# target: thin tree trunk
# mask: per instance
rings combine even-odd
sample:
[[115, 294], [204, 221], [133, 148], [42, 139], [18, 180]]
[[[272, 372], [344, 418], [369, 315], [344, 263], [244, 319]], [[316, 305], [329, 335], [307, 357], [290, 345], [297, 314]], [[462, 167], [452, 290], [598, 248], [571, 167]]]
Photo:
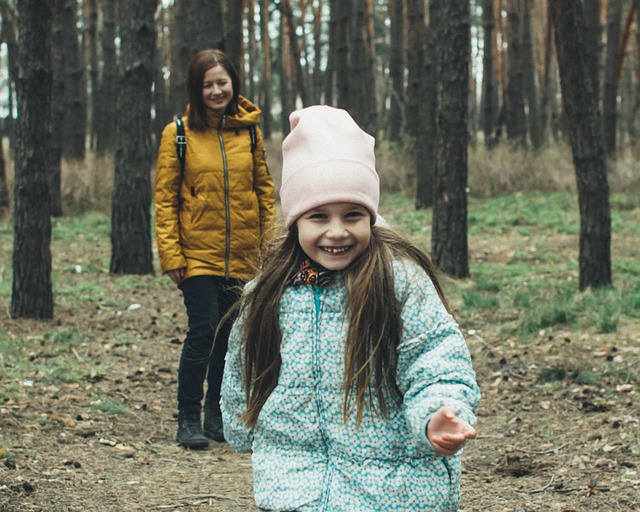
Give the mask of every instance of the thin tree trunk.
[[525, 112], [524, 89], [521, 36], [521, 21], [518, 0], [507, 0], [507, 62], [508, 84], [505, 97], [506, 124], [508, 139], [520, 147], [526, 147], [527, 143], [526, 117]]
[[580, 272], [579, 283], [580, 289], [604, 287], [612, 285], [611, 262], [611, 218], [606, 163], [599, 124], [600, 120], [591, 80], [587, 76], [587, 58], [580, 28], [584, 26], [583, 13], [580, 0], [565, 0], [561, 2], [553, 2], [549, 4], [555, 29], [556, 43], [562, 91], [562, 98], [572, 150], [577, 182], [580, 218], [579, 265]]
[[491, 149], [494, 145], [494, 120], [496, 119], [495, 90], [495, 73], [493, 45], [494, 33], [494, 17], [493, 8], [494, 0], [483, 0], [483, 9], [482, 14], [484, 38], [483, 69], [481, 126], [484, 133], [484, 140], [486, 149]]
[[77, 0], [67, 0], [63, 13], [63, 28], [64, 44], [62, 49], [65, 53], [64, 61], [65, 105], [64, 127], [62, 133], [63, 157], [79, 160], [83, 160], [85, 156], [86, 134], [86, 89], [84, 77], [84, 65], [81, 48], [78, 42], [77, 15]]
[[350, 111], [353, 104], [352, 96], [351, 73], [350, 65], [351, 59], [351, 43], [352, 39], [351, 34], [352, 4], [352, 0], [343, 0], [332, 4], [332, 17], [334, 6], [336, 10], [335, 18], [336, 22], [335, 53], [335, 63], [337, 98], [337, 106], [345, 110]]
[[[224, 18], [224, 50], [234, 64], [237, 70], [242, 74], [244, 61], [243, 48], [243, 0], [234, 0], [224, 2], [224, 11], [226, 11]], [[207, 3], [211, 3], [211, 0], [198, 0], [205, 4], [208, 9]], [[199, 16], [200, 8], [194, 11], [195, 16]], [[203, 30], [210, 30], [210, 25], [204, 25]]]
[[89, 11], [88, 15], [87, 32], [89, 40], [90, 81], [91, 85], [91, 119], [89, 131], [90, 139], [90, 144], [89, 146], [92, 150], [96, 148], [97, 134], [97, 124], [99, 105], [99, 86], [98, 82], [99, 70], [98, 54], [97, 33], [98, 9], [97, 0], [88, 0], [87, 7]]
[[544, 143], [543, 132], [541, 124], [538, 88], [537, 84], [538, 80], [535, 65], [532, 28], [532, 8], [531, 4], [532, 0], [523, 0], [523, 57], [524, 89], [528, 110], [528, 121], [531, 144], [534, 150], [540, 149]]
[[355, 0], [353, 13], [352, 28], [351, 52], [350, 56], [351, 84], [353, 88], [353, 93], [351, 97], [351, 114], [364, 130], [372, 134], [377, 134], [376, 78], [374, 70], [372, 42], [373, 37], [369, 14], [369, 0]]
[[605, 58], [605, 68], [602, 107], [603, 116], [602, 121], [603, 138], [605, 155], [611, 159], [616, 159], [616, 139], [617, 125], [618, 67], [620, 59], [620, 43], [622, 4], [622, 0], [607, 0], [607, 42]]
[[261, 43], [263, 52], [262, 71], [262, 79], [260, 84], [261, 94], [261, 108], [263, 113], [261, 118], [263, 135], [264, 139], [270, 139], [272, 135], [272, 123], [271, 108], [272, 100], [271, 77], [271, 45], [269, 33], [269, 0], [260, 0], [260, 13]]
[[[48, 172], [50, 183], [50, 204], [51, 216], [62, 216], [61, 179], [61, 163], [63, 150], [62, 139], [59, 135], [64, 132], [65, 104], [65, 92], [64, 61], [65, 52], [53, 51], [51, 56], [52, 74], [52, 89], [50, 113], [51, 118], [50, 123], [51, 136], [49, 145]], [[66, 0], [54, 0], [53, 5], [52, 32], [52, 48], [62, 48], [64, 43], [64, 32], [63, 19]]]
[[467, 117], [470, 49], [470, 4], [464, 0], [436, 0], [432, 4], [437, 4], [439, 14], [431, 20], [439, 24], [438, 37], [438, 80], [436, 122], [437, 129], [436, 150], [436, 185], [431, 245], [434, 263], [451, 277], [462, 278], [469, 277], [467, 229], [467, 204], [468, 144]]
[[292, 72], [295, 77], [295, 82], [297, 90], [295, 96], [299, 96], [303, 106], [307, 107], [310, 103], [307, 91], [306, 83], [301, 61], [300, 47], [296, 33], [296, 28], [293, 17], [293, 12], [290, 0], [281, 0], [281, 13], [287, 26], [286, 30], [289, 40], [288, 44], [291, 57], [291, 64]]
[[420, 111], [420, 104], [425, 100], [421, 95], [422, 84], [425, 77], [423, 76], [424, 68], [425, 23], [424, 16], [424, 4], [423, 0], [407, 0], [407, 18], [408, 22], [407, 27], [408, 46], [407, 57], [408, 79], [406, 94], [406, 130], [409, 135], [417, 139], [419, 136], [418, 128], [419, 122], [417, 118]]
[[103, 66], [100, 84], [100, 101], [99, 128], [97, 144], [97, 153], [102, 154], [113, 151], [115, 143], [114, 138], [116, 117], [114, 113], [116, 109], [116, 89], [117, 71], [116, 48], [115, 44], [116, 38], [116, 15], [117, 0], [102, 0], [102, 32], [101, 37]]
[[52, 0], [18, 0], [18, 59], [20, 74], [16, 78], [18, 109], [14, 189], [14, 232], [12, 296], [10, 312], [12, 317], [28, 317], [41, 319], [53, 317], [53, 297], [51, 275], [51, 228], [49, 180], [47, 174], [51, 87], [52, 83], [51, 62], [51, 40]]
[[117, 125], [114, 186], [112, 199], [111, 236], [112, 249], [110, 271], [114, 274], [148, 274], [153, 272], [151, 249], [151, 228], [150, 215], [151, 195], [150, 172], [153, 157], [150, 142], [151, 129], [150, 116], [152, 93], [151, 89], [154, 75], [155, 31], [154, 16], [156, 0], [128, 0], [121, 5], [121, 42], [120, 87], [118, 97], [118, 118]]
[[404, 83], [405, 58], [404, 43], [404, 33], [403, 0], [389, 0], [390, 42], [389, 73], [391, 87], [388, 128], [386, 135], [389, 141], [399, 141], [404, 128], [404, 108], [405, 104]]

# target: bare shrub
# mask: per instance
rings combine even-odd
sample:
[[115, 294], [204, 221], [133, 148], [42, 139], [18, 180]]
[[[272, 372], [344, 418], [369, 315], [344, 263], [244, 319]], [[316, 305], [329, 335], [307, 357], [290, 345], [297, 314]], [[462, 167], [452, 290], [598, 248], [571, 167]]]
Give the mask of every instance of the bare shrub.
[[112, 155], [99, 156], [93, 153], [88, 153], [84, 161], [63, 159], [61, 166], [61, 190], [64, 215], [80, 214], [92, 210], [109, 211], [111, 204], [111, 197], [113, 188], [114, 162]]

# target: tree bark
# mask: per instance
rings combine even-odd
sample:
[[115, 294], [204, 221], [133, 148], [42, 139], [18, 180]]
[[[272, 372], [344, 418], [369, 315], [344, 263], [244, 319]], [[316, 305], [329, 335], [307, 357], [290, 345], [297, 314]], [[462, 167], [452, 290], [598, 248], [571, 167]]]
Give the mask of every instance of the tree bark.
[[532, 29], [532, 0], [523, 0], [523, 28], [522, 32], [524, 89], [527, 107], [528, 107], [528, 124], [531, 143], [534, 150], [538, 150], [542, 148], [544, 140], [540, 112], [539, 96], [538, 89], [538, 78], [536, 73]]
[[436, 146], [436, 185], [431, 245], [433, 262], [443, 271], [455, 278], [469, 278], [467, 227], [468, 130], [467, 124], [470, 47], [470, 6], [467, 0], [437, 0], [431, 3], [436, 5], [440, 14], [435, 22], [439, 24], [438, 37], [437, 99], [436, 122], [437, 131]]
[[14, 189], [14, 236], [11, 317], [53, 318], [53, 298], [51, 276], [51, 230], [49, 180], [47, 174], [51, 89], [52, 82], [51, 63], [51, 29], [53, 0], [18, 0], [18, 73], [16, 82], [18, 107]]
[[389, 0], [390, 43], [389, 74], [391, 88], [390, 99], [388, 128], [386, 136], [390, 141], [395, 142], [399, 141], [404, 130], [404, 111], [405, 103], [404, 80], [405, 60], [403, 0]]
[[484, 134], [484, 141], [486, 149], [491, 149], [494, 145], [494, 122], [496, 118], [495, 89], [496, 77], [495, 72], [493, 47], [494, 31], [494, 15], [493, 8], [494, 0], [483, 0], [482, 7], [483, 32], [484, 36], [483, 69], [481, 121], [482, 130]]
[[606, 48], [602, 108], [603, 115], [602, 120], [603, 139], [605, 155], [610, 158], [616, 159], [617, 108], [618, 84], [618, 70], [620, 58], [620, 42], [622, 11], [622, 0], [607, 0], [607, 44]]
[[507, 45], [507, 63], [508, 83], [505, 96], [506, 125], [508, 138], [518, 147], [527, 147], [527, 136], [524, 93], [521, 35], [521, 20], [518, 0], [507, 0], [507, 29], [506, 33]]
[[111, 237], [112, 250], [110, 272], [114, 274], [145, 274], [152, 273], [150, 205], [151, 197], [150, 171], [152, 162], [150, 113], [152, 93], [151, 89], [154, 73], [155, 34], [154, 13], [157, 0], [128, 0], [121, 5], [121, 39], [122, 43], [118, 103], [114, 187], [112, 200]]
[[337, 105], [344, 110], [350, 111], [353, 105], [352, 92], [350, 63], [351, 59], [351, 42], [352, 0], [345, 0], [341, 1], [337, 1], [332, 6], [332, 16], [335, 7], [336, 30], [335, 41], [335, 61]]
[[421, 104], [425, 99], [421, 96], [423, 80], [427, 78], [424, 74], [425, 44], [424, 0], [407, 0], [407, 17], [408, 21], [407, 32], [408, 41], [407, 60], [408, 75], [406, 95], [406, 119], [407, 123], [406, 132], [416, 140], [420, 135], [418, 130], [419, 122], [418, 118]]
[[611, 218], [606, 163], [600, 128], [600, 120], [591, 80], [587, 78], [587, 58], [582, 36], [584, 21], [580, 0], [566, 0], [549, 4], [554, 25], [564, 111], [567, 121], [577, 181], [580, 217], [579, 266], [579, 289], [606, 287], [612, 285], [611, 264]]
[[116, 0], [102, 0], [102, 27], [101, 40], [103, 65], [99, 88], [100, 103], [98, 120], [97, 149], [98, 155], [113, 151], [115, 144], [114, 138], [116, 115], [116, 89], [117, 71], [116, 48], [115, 44], [116, 38]]
[[[223, 48], [242, 77], [243, 64], [244, 62], [243, 53], [243, 36], [244, 32], [243, 25], [243, 0], [225, 1], [224, 36], [224, 41]], [[203, 30], [210, 31], [211, 27], [209, 24], [203, 26]], [[199, 0], [205, 4], [210, 4], [212, 0]], [[194, 11], [195, 16], [199, 16], [200, 10]]]
[[602, 27], [600, 19], [601, 7], [601, 0], [583, 0], [585, 25], [584, 26], [584, 39], [586, 64], [588, 73], [591, 78], [593, 92], [598, 101], [599, 106], [600, 91], [601, 61]]
[[[63, 149], [60, 134], [64, 132], [65, 107], [65, 78], [63, 73], [65, 52], [59, 51], [53, 51], [51, 57], [52, 72], [51, 117], [50, 124], [51, 130], [48, 165], [48, 171], [50, 183], [51, 216], [62, 216], [61, 179], [61, 164]], [[53, 5], [52, 30], [52, 48], [62, 48], [64, 43], [64, 30], [63, 19], [66, 0], [54, 0]]]
[[352, 24], [352, 37], [350, 59], [351, 83], [353, 87], [353, 93], [351, 97], [351, 107], [350, 112], [354, 118], [365, 131], [374, 135], [377, 133], [376, 79], [374, 68], [374, 55], [372, 45], [373, 36], [370, 22], [369, 9], [370, 5], [368, 0], [355, 0], [354, 4]]
[[260, 23], [263, 54], [261, 82], [260, 84], [262, 117], [261, 116], [263, 137], [270, 140], [272, 133], [272, 120], [271, 111], [272, 107], [271, 70], [271, 47], [269, 33], [269, 0], [260, 0]]
[[78, 40], [77, 17], [77, 0], [67, 0], [63, 12], [63, 33], [64, 41], [62, 50], [65, 54], [64, 59], [64, 85], [65, 97], [64, 106], [65, 110], [63, 130], [62, 134], [63, 156], [74, 160], [83, 160], [85, 156], [86, 134], [86, 84], [84, 78], [84, 62]]

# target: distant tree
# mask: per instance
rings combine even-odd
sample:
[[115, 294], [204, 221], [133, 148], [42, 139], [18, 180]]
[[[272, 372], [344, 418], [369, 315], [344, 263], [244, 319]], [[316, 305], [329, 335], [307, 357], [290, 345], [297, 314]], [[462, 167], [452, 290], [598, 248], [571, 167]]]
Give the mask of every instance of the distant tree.
[[622, 9], [622, 0], [607, 0], [607, 41], [605, 58], [602, 109], [602, 130], [605, 155], [615, 160], [616, 152], [617, 111], [618, 89], [619, 65], [621, 58], [620, 50]]
[[437, 88], [438, 79], [437, 74], [438, 52], [438, 23], [433, 21], [439, 17], [438, 9], [440, 4], [431, 0], [429, 4], [429, 24], [425, 32], [426, 43], [424, 53], [422, 78], [419, 91], [418, 116], [413, 120], [416, 124], [415, 135], [416, 195], [415, 209], [428, 208], [434, 206], [435, 190], [436, 152], [436, 122]]
[[101, 0], [102, 12], [102, 27], [101, 36], [102, 58], [103, 64], [99, 84], [98, 98], [99, 98], [97, 126], [97, 139], [96, 146], [98, 154], [103, 154], [114, 150], [115, 142], [115, 132], [117, 91], [116, 93], [117, 77], [116, 34], [117, 0]]
[[[406, 133], [415, 139], [422, 138], [420, 131], [420, 123], [418, 117], [420, 113], [420, 104], [430, 99], [422, 96], [422, 89], [424, 81], [430, 79], [424, 75], [425, 41], [426, 33], [424, 0], [407, 0], [406, 4], [407, 28], [407, 70], [406, 105]], [[416, 144], [420, 145], [422, 141]]]
[[351, 104], [350, 111], [354, 118], [364, 130], [372, 134], [377, 134], [376, 80], [374, 62], [375, 54], [373, 46], [373, 30], [370, 0], [355, 0], [354, 5], [350, 31], [351, 35], [349, 58], [350, 77], [354, 93], [351, 97]]
[[[51, 216], [62, 216], [61, 164], [63, 149], [61, 135], [64, 129], [65, 107], [65, 88], [64, 61], [65, 51], [52, 51], [51, 59], [52, 75], [52, 84], [50, 122], [51, 135], [49, 149], [49, 167], [48, 171], [50, 182]], [[64, 43], [64, 32], [63, 19], [66, 0], [53, 0], [52, 32], [52, 48], [62, 48]]]
[[261, 71], [260, 94], [260, 107], [263, 113], [261, 117], [263, 135], [265, 139], [271, 138], [272, 130], [272, 120], [271, 111], [272, 107], [271, 70], [271, 44], [269, 34], [269, 6], [270, 0], [260, 0], [260, 28], [261, 34], [263, 55]]
[[337, 106], [350, 112], [353, 105], [353, 95], [356, 94], [351, 79], [351, 33], [353, 10], [353, 1], [340, 1], [336, 0], [331, 6], [331, 13], [332, 19], [335, 24], [335, 38], [331, 41], [335, 46], [335, 67], [336, 93], [336, 100]]
[[405, 89], [404, 82], [405, 59], [404, 42], [404, 19], [403, 10], [404, 4], [403, 0], [389, 0], [390, 42], [389, 74], [390, 80], [390, 102], [388, 127], [386, 133], [387, 139], [391, 141], [399, 141], [404, 128]]
[[580, 0], [565, 0], [561, 2], [549, 2], [551, 16], [554, 24], [563, 103], [576, 173], [580, 216], [579, 261], [579, 290], [612, 286], [611, 261], [611, 213], [609, 199], [609, 188], [597, 100], [593, 92], [592, 80], [587, 70], [587, 58], [582, 33], [584, 17]]
[[483, 71], [481, 111], [481, 126], [484, 133], [484, 138], [485, 146], [490, 150], [494, 144], [494, 124], [497, 116], [496, 112], [497, 106], [495, 100], [497, 99], [493, 44], [494, 34], [494, 13], [493, 8], [494, 0], [483, 0], [482, 5], [483, 35]]
[[527, 116], [531, 144], [534, 150], [540, 149], [544, 143], [543, 130], [541, 121], [540, 108], [538, 85], [538, 78], [536, 70], [534, 51], [532, 19], [532, 0], [523, 0], [522, 35], [522, 55], [523, 77], [524, 92], [527, 108], [528, 115]]
[[2, 139], [4, 134], [2, 129], [0, 129], [0, 217], [4, 216], [4, 215], [9, 209], [9, 196], [8, 185], [6, 175], [6, 168], [4, 154], [3, 144], [1, 144]]
[[91, 94], [90, 115], [90, 125], [89, 130], [90, 142], [89, 146], [92, 150], [96, 148], [97, 132], [96, 122], [99, 117], [99, 93], [99, 69], [97, 28], [99, 12], [97, 0], [86, 0], [84, 4], [86, 11], [86, 33], [88, 41], [89, 53], [88, 57]]
[[16, 20], [15, 9], [8, 0], [0, 0], [0, 14], [1, 20], [0, 33], [1, 41], [6, 45], [8, 66], [8, 77], [7, 98], [8, 114], [5, 120], [5, 126], [4, 135], [9, 137], [10, 149], [14, 147], [15, 134], [13, 113], [15, 104], [12, 85], [15, 81], [18, 74], [18, 56], [18, 46], [16, 32]]
[[[185, 84], [186, 71], [193, 54], [189, 39], [189, 32], [192, 28], [189, 24], [189, 16], [191, 0], [181, 0], [173, 4], [171, 24], [172, 43], [171, 48], [170, 83], [169, 104], [171, 112], [174, 116], [180, 116], [184, 114], [187, 103], [187, 96]], [[217, 13], [222, 20], [222, 10]]]
[[304, 33], [301, 42], [296, 33], [296, 26], [293, 11], [290, 0], [281, 0], [280, 4], [280, 10], [282, 21], [287, 25], [284, 28], [288, 40], [287, 45], [290, 62], [288, 66], [291, 70], [293, 75], [292, 79], [295, 84], [295, 92], [294, 97], [300, 97], [303, 106], [311, 105], [301, 57], [300, 46], [305, 46]]
[[470, 49], [470, 3], [465, 0], [435, 0], [430, 4], [436, 8], [429, 13], [437, 12], [437, 17], [430, 22], [438, 24], [437, 59], [436, 154], [435, 195], [431, 244], [434, 263], [447, 274], [457, 278], [469, 277], [467, 227], [468, 132], [467, 128]]
[[85, 156], [86, 130], [86, 85], [84, 77], [84, 62], [79, 41], [77, 9], [78, 5], [77, 0], [66, 0], [63, 10], [63, 47], [59, 50], [64, 52], [63, 68], [64, 80], [64, 105], [65, 111], [62, 135], [62, 144], [63, 156], [68, 158], [82, 160]]
[[290, 128], [289, 119], [289, 115], [296, 107], [296, 97], [295, 88], [293, 83], [294, 67], [291, 45], [292, 39], [289, 34], [291, 26], [288, 22], [286, 16], [281, 13], [280, 18], [279, 44], [280, 84], [280, 95], [281, 111], [280, 118], [283, 136], [288, 134]]
[[121, 4], [121, 51], [116, 132], [115, 176], [112, 200], [111, 241], [112, 250], [110, 272], [116, 274], [143, 274], [152, 273], [150, 205], [151, 198], [150, 172], [152, 161], [150, 116], [154, 70], [155, 38], [154, 14], [157, 0], [128, 0]]
[[507, 0], [506, 6], [507, 16], [507, 29], [505, 34], [507, 41], [507, 67], [508, 83], [505, 93], [505, 117], [508, 139], [519, 147], [527, 147], [527, 137], [522, 56], [521, 19], [520, 0]]
[[48, 161], [50, 101], [52, 79], [51, 68], [51, 29], [53, 0], [17, 0], [18, 22], [18, 73], [15, 78], [18, 106], [14, 188], [14, 231], [12, 296], [10, 313], [12, 317], [28, 317], [42, 319], [53, 317], [53, 298], [51, 276], [51, 230], [49, 180], [47, 175]]

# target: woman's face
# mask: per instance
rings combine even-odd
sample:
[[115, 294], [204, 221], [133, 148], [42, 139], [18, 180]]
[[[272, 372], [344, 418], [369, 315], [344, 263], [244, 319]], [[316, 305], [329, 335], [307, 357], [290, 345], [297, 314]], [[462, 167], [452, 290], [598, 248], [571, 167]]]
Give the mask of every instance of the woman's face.
[[341, 270], [346, 268], [358, 257], [362, 254], [369, 244], [371, 236], [371, 216], [369, 211], [362, 206], [351, 203], [331, 203], [311, 210], [302, 215], [296, 222], [300, 246], [307, 256], [328, 270]]
[[202, 90], [203, 100], [206, 107], [218, 112], [224, 113], [227, 106], [233, 97], [233, 90], [232, 79], [224, 67], [220, 65], [216, 65], [205, 72], [203, 79]]

